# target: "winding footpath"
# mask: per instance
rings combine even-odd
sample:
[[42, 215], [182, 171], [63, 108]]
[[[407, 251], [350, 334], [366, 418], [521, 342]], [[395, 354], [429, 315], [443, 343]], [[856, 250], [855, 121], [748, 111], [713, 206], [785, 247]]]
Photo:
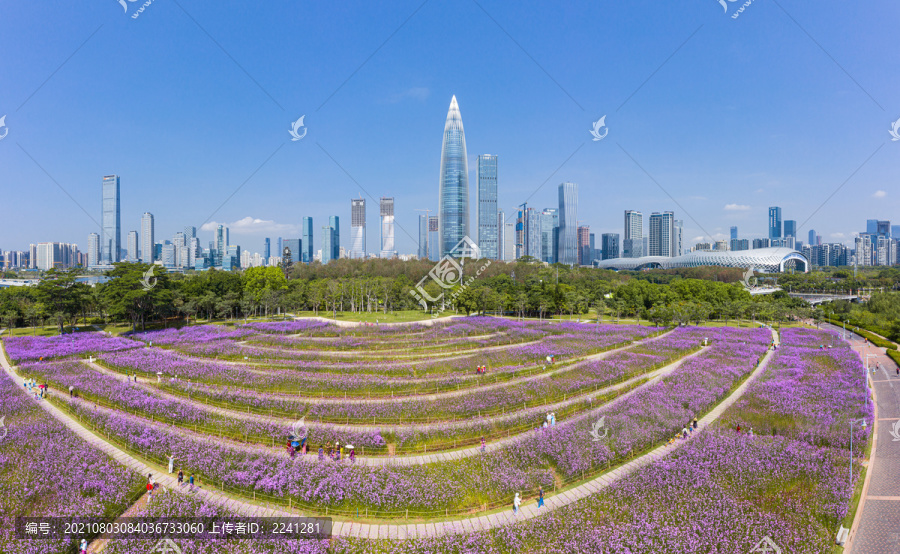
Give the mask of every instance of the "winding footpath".
[[[375, 540], [428, 538], [440, 535], [477, 532], [499, 527], [534, 518], [597, 493], [648, 465], [661, 459], [701, 433], [694, 433], [684, 441], [680, 441], [674, 446], [660, 446], [645, 454], [582, 484], [546, 497], [545, 508], [538, 509], [534, 501], [523, 504], [516, 516], [510, 509], [464, 519], [413, 524], [370, 524], [353, 521], [333, 521], [333, 535]], [[89, 431], [66, 413], [47, 402], [41, 401], [40, 406], [90, 444], [142, 475], [153, 473], [155, 481], [164, 487], [174, 489], [179, 487], [175, 476], [166, 473], [164, 468], [147, 464], [133, 457]], [[309, 515], [277, 505], [266, 505], [231, 496], [213, 489], [198, 487], [194, 494], [201, 499], [238, 515], [258, 517], [281, 517]], [[751, 383], [764, 372], [774, 352], [769, 350], [757, 368], [727, 397], [699, 420], [697, 429], [702, 432], [742, 396]], [[22, 388], [23, 380], [7, 362], [4, 353], [0, 350], [0, 364], [18, 386]], [[777, 334], [773, 332], [773, 338], [777, 341]]]

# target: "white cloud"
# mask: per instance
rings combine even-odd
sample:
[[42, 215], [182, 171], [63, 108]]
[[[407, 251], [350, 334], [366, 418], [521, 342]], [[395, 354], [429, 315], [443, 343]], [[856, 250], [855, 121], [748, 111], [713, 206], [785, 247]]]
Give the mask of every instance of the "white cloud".
[[238, 234], [263, 234], [270, 233], [274, 234], [278, 233], [287, 234], [300, 232], [298, 226], [290, 224], [281, 224], [271, 220], [264, 220], [248, 216], [231, 223], [219, 222], [211, 221], [201, 226], [201, 231], [215, 231], [218, 225], [222, 224], [228, 227], [231, 233]]
[[846, 237], [847, 236], [843, 233], [839, 232], [835, 232], [828, 235], [832, 238], [838, 239], [842, 239]]
[[743, 211], [750, 210], [750, 206], [734, 203], [724, 205], [724, 209], [728, 211]]
[[692, 239], [691, 238], [692, 242], [698, 242], [703, 240], [707, 237], [700, 235], [702, 236], [697, 236]]
[[877, 190], [876, 192], [872, 194], [873, 199], [874, 198], [885, 198], [887, 195], [886, 191], [882, 190]]
[[388, 103], [398, 103], [404, 100], [409, 99], [415, 100], [420, 102], [424, 102], [430, 94], [430, 89], [423, 87], [413, 87], [402, 92], [391, 95], [388, 99]]

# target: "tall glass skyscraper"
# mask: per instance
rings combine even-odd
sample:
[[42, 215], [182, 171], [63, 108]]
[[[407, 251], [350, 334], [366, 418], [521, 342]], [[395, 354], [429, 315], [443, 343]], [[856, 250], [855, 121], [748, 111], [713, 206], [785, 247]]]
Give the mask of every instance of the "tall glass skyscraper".
[[633, 210], [625, 210], [624, 233], [622, 247], [622, 258], [638, 258], [643, 256], [643, 217], [641, 212]]
[[99, 259], [99, 253], [100, 241], [98, 233], [90, 233], [88, 239], [88, 266], [91, 267], [98, 265]]
[[469, 215], [468, 202], [469, 198], [467, 156], [464, 130], [460, 112], [455, 95], [453, 95], [444, 127], [441, 159], [439, 197], [440, 256], [451, 253], [456, 245], [469, 234]]
[[648, 256], [658, 256], [671, 257], [675, 256], [675, 225], [674, 214], [670, 210], [662, 213], [655, 212], [650, 215], [649, 251]]
[[483, 154], [477, 157], [477, 178], [476, 201], [478, 233], [477, 241], [483, 257], [491, 259], [499, 259], [499, 235], [497, 219], [498, 209], [498, 159], [496, 155]]
[[139, 242], [138, 237], [138, 232], [133, 230], [128, 232], [127, 239], [127, 260], [130, 262], [135, 262], [139, 260], [138, 253], [138, 246]]
[[782, 211], [780, 207], [769, 207], [769, 222], [768, 226], [769, 232], [768, 237], [771, 241], [779, 241], [782, 237]]
[[419, 259], [423, 260], [428, 258], [428, 215], [419, 215], [418, 238], [418, 250], [417, 255]]
[[146, 211], [141, 218], [141, 229], [140, 233], [141, 245], [140, 253], [141, 261], [146, 264], [151, 264], [154, 262], [155, 242], [155, 235], [154, 215]]
[[313, 221], [312, 217], [302, 217], [302, 243], [303, 249], [302, 256], [302, 260], [298, 260], [308, 264], [313, 261], [314, 256], [313, 249]]
[[351, 241], [350, 258], [365, 258], [366, 246], [366, 203], [364, 198], [358, 199], [351, 199]]
[[103, 176], [102, 185], [102, 218], [101, 251], [101, 263], [110, 264], [120, 261], [120, 251], [121, 247], [120, 234], [120, 181], [117, 175]]
[[381, 197], [380, 202], [381, 230], [381, 237], [382, 241], [381, 248], [380, 257], [389, 259], [395, 257], [397, 253], [394, 246], [394, 197]]
[[578, 261], [577, 230], [577, 187], [575, 183], [566, 182], [559, 185], [559, 220], [558, 243], [558, 262], [568, 265], [575, 265]]
[[558, 229], [559, 223], [559, 218], [558, 209], [554, 208], [545, 208], [542, 213], [541, 225], [542, 261], [549, 263], [556, 263], [556, 254], [558, 246], [554, 240], [554, 229]]
[[601, 244], [602, 260], [619, 258], [619, 234], [615, 233], [606, 233], [601, 235]]
[[331, 259], [340, 259], [340, 241], [339, 220], [339, 216], [329, 216], [329, 225], [332, 231], [331, 242]]
[[433, 261], [437, 261], [441, 258], [440, 253], [440, 247], [439, 218], [436, 216], [429, 216], [428, 225], [428, 258]]

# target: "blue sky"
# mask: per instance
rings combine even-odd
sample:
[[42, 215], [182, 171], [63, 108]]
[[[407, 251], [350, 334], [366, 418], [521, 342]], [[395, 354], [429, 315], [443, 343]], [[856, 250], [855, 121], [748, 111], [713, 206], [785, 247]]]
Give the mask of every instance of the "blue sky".
[[[744, 238], [765, 236], [768, 205], [782, 205], [785, 218], [802, 222], [801, 238], [813, 227], [828, 241], [848, 241], [871, 218], [900, 220], [897, 180], [900, 145], [887, 133], [900, 114], [896, 24], [900, 8], [895, 2], [755, 0], [734, 20], [741, 3], [695, 2], [515, 2], [448, 0], [337, 3], [281, 1], [237, 3], [196, 0], [155, 0], [134, 20], [141, 3], [102, 0], [86, 3], [3, 1], [0, 23], [0, 108], [9, 134], [0, 142], [0, 249], [22, 249], [39, 240], [85, 243], [99, 220], [101, 176], [116, 173], [122, 181], [122, 241], [146, 210], [156, 215], [158, 241], [187, 226], [219, 221], [232, 225], [232, 241], [259, 252], [265, 236], [298, 237], [301, 217], [314, 216], [316, 239], [329, 214], [342, 218], [342, 245], [349, 242], [350, 198], [368, 197], [368, 251], [378, 251], [377, 197], [395, 196], [398, 251], [415, 252], [417, 208], [436, 210], [442, 130], [451, 96], [457, 95], [466, 131], [472, 198], [477, 154], [500, 155], [500, 204], [508, 214], [524, 200], [539, 208], [556, 206], [558, 183], [571, 180], [579, 185], [578, 217], [596, 233], [621, 232], [624, 210], [673, 211], [685, 222], [686, 247], [707, 234], [723, 238], [735, 224]], [[609, 133], [602, 141], [591, 141], [591, 124], [605, 114]], [[292, 143], [290, 124], [304, 114], [308, 135]], [[212, 231], [201, 231], [201, 245], [212, 239]]]

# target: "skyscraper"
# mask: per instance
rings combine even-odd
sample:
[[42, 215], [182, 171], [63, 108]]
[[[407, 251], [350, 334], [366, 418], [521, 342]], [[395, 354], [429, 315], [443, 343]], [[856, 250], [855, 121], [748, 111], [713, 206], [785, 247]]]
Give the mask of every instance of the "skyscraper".
[[99, 264], [100, 238], [97, 233], [90, 233], [88, 239], [88, 267], [92, 267]]
[[730, 229], [730, 240], [734, 240], [738, 239], [738, 227], [733, 225]]
[[227, 228], [223, 225], [218, 225], [216, 230], [215, 239], [215, 253], [213, 266], [218, 267], [223, 267], [223, 261], [224, 257], [227, 253]]
[[643, 256], [643, 217], [641, 212], [633, 210], [625, 210], [624, 233], [622, 248], [622, 258], [638, 258]]
[[441, 245], [439, 220], [438, 216], [429, 216], [428, 227], [428, 247], [429, 249], [428, 258], [433, 261], [437, 261], [441, 258], [440, 251]]
[[419, 216], [418, 231], [418, 246], [417, 257], [423, 260], [428, 258], [428, 216], [424, 214]]
[[768, 229], [770, 242], [779, 241], [782, 237], [782, 211], [780, 207], [769, 207], [769, 220]]
[[313, 238], [313, 217], [302, 217], [302, 243], [304, 247], [303, 251], [302, 260], [295, 260], [307, 263], [312, 262], [314, 257]]
[[331, 259], [340, 259], [340, 241], [339, 220], [339, 216], [329, 216], [329, 225], [332, 230], [331, 243], [332, 248], [331, 253]]
[[186, 243], [190, 245], [191, 239], [197, 238], [197, 231], [195, 226], [184, 226], [184, 234], [186, 239]]
[[334, 246], [333, 242], [334, 234], [334, 228], [328, 225], [322, 226], [322, 238], [321, 259], [321, 263], [326, 264], [333, 259], [335, 259], [334, 252]]
[[866, 233], [873, 235], [877, 234], [877, 230], [878, 220], [876, 219], [868, 219], [866, 227]]
[[138, 253], [138, 232], [133, 230], [128, 232], [126, 245], [127, 251], [127, 260], [130, 262], [135, 262], [139, 260]]
[[526, 213], [527, 221], [526, 254], [539, 261], [544, 258], [542, 240], [542, 214], [539, 210], [532, 208], [527, 208]]
[[578, 261], [577, 238], [577, 184], [566, 182], [559, 185], [558, 193], [559, 205], [558, 258], [557, 262], [569, 265], [575, 265]]
[[394, 232], [395, 228], [394, 219], [394, 197], [381, 197], [380, 202], [381, 230], [381, 247], [380, 258], [394, 258], [397, 254], [394, 245], [394, 241], [395, 237]]
[[679, 256], [683, 255], [684, 251], [683, 246], [683, 234], [684, 224], [683, 220], [675, 220], [674, 223], [673, 250], [673, 256]]
[[601, 235], [601, 244], [602, 258], [603, 260], [610, 259], [614, 259], [619, 257], [619, 234], [615, 233], [605, 233]]
[[559, 226], [559, 212], [557, 208], [545, 208], [542, 212], [541, 227], [542, 239], [541, 237], [542, 247], [542, 261], [549, 263], [556, 263], [556, 259], [558, 246], [557, 242], [554, 238]]
[[121, 247], [120, 236], [120, 179], [115, 175], [103, 176], [102, 183], [102, 222], [101, 245], [101, 259], [103, 264], [110, 264], [120, 261], [120, 251]]
[[477, 220], [477, 241], [483, 257], [493, 259], [499, 258], [498, 196], [498, 159], [496, 155], [483, 154], [477, 157], [477, 177], [476, 198]]
[[456, 97], [453, 95], [444, 127], [441, 160], [439, 195], [440, 256], [450, 253], [463, 238], [469, 235], [469, 215], [468, 202], [469, 196], [467, 158], [464, 129]]
[[590, 252], [590, 231], [589, 226], [578, 226], [577, 231], [578, 250], [579, 258], [579, 265], [586, 266], [591, 264], [592, 252]]
[[366, 244], [366, 203], [364, 198], [351, 199], [351, 247], [349, 257], [352, 259], [365, 258]]
[[811, 246], [816, 245], [817, 241], [816, 240], [816, 232], [814, 229], [810, 229], [808, 233], [808, 244]]
[[268, 264], [268, 260], [271, 256], [271, 238], [264, 238], [264, 254], [263, 252], [264, 259], [264, 264]]
[[662, 213], [655, 212], [650, 215], [649, 246], [649, 256], [656, 256], [673, 257], [675, 248], [675, 237], [674, 214], [670, 210]]
[[141, 261], [146, 264], [152, 264], [155, 260], [154, 256], [155, 248], [155, 234], [154, 215], [146, 211], [142, 216], [141, 221], [141, 230], [140, 234], [141, 240], [141, 252], [140, 250]]
[[[282, 251], [283, 264], [289, 265], [292, 263], [299, 261], [298, 258], [304, 249], [302, 243], [302, 239], [283, 239], [282, 242], [283, 246]], [[288, 251], [290, 254], [290, 262], [286, 261], [286, 254]]]
[[501, 260], [505, 259], [505, 215], [503, 211], [498, 211], [497, 223], [498, 237], [497, 243], [498, 247], [498, 257], [497, 259]]
[[783, 220], [783, 235], [785, 238], [790, 237], [796, 238], [797, 226], [796, 220]]
[[511, 221], [503, 223], [504, 231], [504, 237], [505, 241], [504, 246], [504, 261], [510, 262], [516, 260], [516, 238], [515, 223]]

